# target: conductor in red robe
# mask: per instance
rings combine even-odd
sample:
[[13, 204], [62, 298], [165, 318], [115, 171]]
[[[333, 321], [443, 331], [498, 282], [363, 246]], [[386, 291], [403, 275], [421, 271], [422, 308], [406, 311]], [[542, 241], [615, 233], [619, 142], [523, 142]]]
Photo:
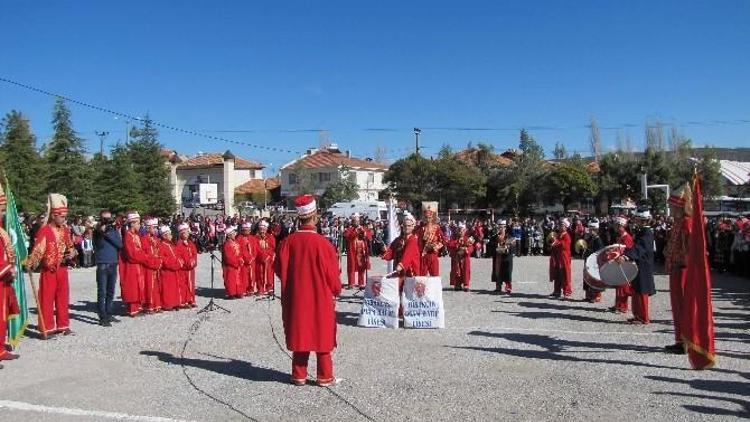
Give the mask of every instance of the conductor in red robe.
[[[613, 307], [609, 308], [610, 311], [622, 313], [628, 313], [628, 299], [632, 292], [631, 285], [627, 283], [615, 289], [615, 303]], [[625, 246], [626, 249], [634, 247], [634, 240], [626, 228], [628, 222], [627, 218], [620, 216], [614, 218], [615, 228], [618, 234], [617, 243]]]
[[129, 212], [126, 217], [127, 227], [123, 241], [124, 246], [121, 253], [122, 259], [122, 271], [120, 280], [121, 288], [121, 295], [125, 308], [125, 312], [128, 316], [133, 317], [141, 311], [141, 304], [145, 298], [144, 277], [144, 266], [152, 258], [144, 252], [139, 234], [141, 223], [140, 215], [136, 212]]
[[387, 261], [393, 260], [394, 264], [394, 269], [399, 275], [402, 285], [404, 277], [411, 276], [420, 274], [421, 259], [418, 239], [415, 233], [416, 220], [411, 214], [405, 213], [402, 224], [400, 235], [395, 239], [391, 243], [381, 257]]
[[68, 336], [71, 332], [69, 325], [69, 295], [68, 264], [77, 256], [66, 221], [68, 210], [67, 198], [59, 194], [50, 194], [48, 200], [48, 219], [46, 224], [40, 228], [36, 235], [34, 247], [27, 259], [27, 267], [30, 271], [40, 267], [40, 285], [38, 301], [40, 307], [38, 327], [42, 338], [46, 339], [55, 334], [61, 333]]
[[281, 282], [282, 316], [287, 348], [293, 352], [292, 373], [291, 380], [296, 385], [306, 385], [307, 369], [310, 352], [315, 352], [317, 356], [317, 382], [319, 386], [329, 386], [335, 383], [331, 353], [336, 346], [336, 325], [335, 302], [341, 291], [340, 270], [336, 251], [330, 242], [316, 231], [317, 215], [317, 207], [313, 195], [302, 195], [294, 200], [300, 224], [298, 231], [291, 234], [281, 243], [275, 265], [275, 271]]
[[685, 354], [686, 352], [682, 337], [681, 314], [683, 306], [686, 281], [686, 266], [689, 253], [689, 241], [691, 232], [692, 192], [689, 182], [684, 187], [673, 192], [668, 199], [668, 204], [674, 219], [674, 223], [671, 229], [665, 251], [665, 268], [669, 276], [670, 301], [674, 325], [675, 343], [664, 347], [668, 353]]
[[235, 299], [243, 297], [245, 293], [245, 284], [241, 281], [242, 269], [244, 263], [243, 256], [240, 245], [237, 241], [237, 234], [236, 227], [231, 226], [226, 229], [226, 239], [223, 246], [222, 262], [223, 264], [223, 276], [225, 288], [225, 297], [228, 299]]
[[557, 234], [551, 246], [550, 265], [550, 279], [554, 284], [554, 291], [550, 296], [556, 298], [561, 298], [561, 294], [566, 300], [572, 296], [571, 249], [571, 237], [568, 231], [570, 227], [570, 223], [567, 218], [563, 218], [557, 228]]
[[274, 292], [274, 263], [276, 247], [276, 239], [268, 232], [269, 224], [266, 220], [261, 220], [258, 224], [258, 233], [255, 237], [257, 244], [257, 252], [255, 264], [255, 282], [260, 292], [266, 292], [272, 296]]
[[462, 222], [458, 224], [459, 230], [455, 238], [448, 242], [448, 248], [450, 252], [451, 260], [450, 283], [457, 290], [468, 291], [470, 286], [471, 270], [471, 255], [474, 249], [474, 238], [467, 233], [467, 228], [465, 223]]
[[159, 229], [162, 240], [158, 246], [158, 251], [162, 264], [158, 274], [161, 291], [161, 299], [162, 306], [165, 311], [170, 311], [179, 309], [181, 302], [179, 285], [180, 281], [179, 273], [184, 265], [172, 242], [172, 236], [171, 229], [167, 226], [163, 226]]
[[196, 307], [196, 300], [195, 269], [197, 265], [198, 254], [197, 253], [197, 248], [194, 243], [190, 240], [190, 229], [188, 224], [183, 223], [178, 226], [179, 238], [175, 245], [175, 250], [184, 265], [179, 273], [179, 286], [180, 306], [185, 308], [190, 307]]
[[347, 243], [347, 289], [353, 288], [355, 284], [355, 275], [356, 277], [356, 283], [360, 289], [364, 289], [366, 281], [366, 271], [370, 269], [369, 250], [369, 243], [372, 239], [373, 235], [369, 229], [360, 224], [360, 214], [356, 213], [352, 215], [352, 224], [345, 230], [343, 235]]

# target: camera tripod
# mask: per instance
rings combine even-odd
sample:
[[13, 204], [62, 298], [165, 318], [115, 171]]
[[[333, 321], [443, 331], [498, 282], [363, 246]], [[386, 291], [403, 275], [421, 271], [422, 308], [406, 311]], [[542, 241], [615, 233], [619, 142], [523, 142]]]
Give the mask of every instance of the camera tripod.
[[[208, 304], [205, 307], [198, 311], [198, 314], [210, 312], [217, 310], [221, 310], [227, 313], [232, 313], [229, 310], [215, 303], [214, 297], [211, 297]], [[215, 266], [215, 261], [220, 261], [220, 259], [215, 255], [213, 251], [208, 251], [211, 259], [211, 291], [213, 292], [214, 288]]]

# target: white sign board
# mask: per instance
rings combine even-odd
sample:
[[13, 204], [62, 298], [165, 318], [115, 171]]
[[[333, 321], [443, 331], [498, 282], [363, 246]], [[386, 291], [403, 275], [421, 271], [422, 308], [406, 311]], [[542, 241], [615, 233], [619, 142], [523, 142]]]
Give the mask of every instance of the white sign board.
[[442, 285], [440, 277], [413, 277], [406, 279], [402, 296], [402, 302], [404, 313], [404, 328], [445, 328], [445, 315], [442, 296]]
[[386, 278], [382, 276], [370, 276], [368, 278], [364, 294], [360, 316], [357, 324], [362, 327], [387, 328], [398, 328], [399, 323], [398, 312], [400, 303], [399, 292], [399, 278]]
[[218, 185], [214, 183], [199, 183], [199, 200], [201, 205], [216, 204], [218, 201]]

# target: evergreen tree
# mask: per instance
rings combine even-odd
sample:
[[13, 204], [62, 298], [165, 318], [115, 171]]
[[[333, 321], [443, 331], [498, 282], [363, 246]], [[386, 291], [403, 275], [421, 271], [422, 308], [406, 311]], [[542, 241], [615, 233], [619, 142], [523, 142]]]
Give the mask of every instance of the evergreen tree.
[[20, 112], [13, 110], [4, 117], [2, 124], [4, 129], [0, 143], [0, 165], [14, 193], [19, 210], [36, 213], [42, 210], [45, 198], [46, 183], [42, 160], [36, 147], [36, 139], [31, 131], [28, 119]]
[[557, 166], [550, 174], [548, 181], [549, 185], [548, 194], [548, 198], [552, 200], [559, 200], [566, 211], [570, 204], [593, 196], [597, 192], [598, 187], [587, 170], [585, 164], [581, 158], [575, 158]]
[[61, 193], [67, 197], [71, 214], [87, 213], [91, 211], [88, 201], [91, 188], [91, 181], [84, 156], [85, 148], [82, 139], [78, 137], [72, 126], [71, 114], [63, 99], [58, 99], [55, 104], [53, 112], [53, 119], [54, 135], [44, 152], [44, 159], [46, 163], [47, 177], [47, 192]]
[[141, 122], [141, 128], [132, 128], [131, 133], [131, 141], [126, 145], [137, 177], [137, 186], [140, 193], [140, 197], [144, 199], [144, 206], [143, 211], [148, 214], [162, 216], [172, 214], [176, 208], [169, 179], [170, 171], [162, 154], [162, 146], [158, 141], [158, 133], [148, 115]]
[[102, 183], [105, 187], [102, 192], [102, 208], [106, 208], [114, 212], [123, 212], [130, 209], [141, 210], [146, 209], [144, 199], [139, 184], [139, 178], [136, 172], [135, 167], [131, 159], [129, 149], [119, 143], [113, 147], [111, 153], [111, 158], [103, 162], [102, 171]]
[[359, 197], [359, 185], [350, 176], [350, 168], [344, 167], [339, 170], [339, 179], [329, 184], [321, 197], [321, 206], [326, 208], [338, 202], [346, 202], [358, 199]]
[[113, 180], [105, 178], [105, 172], [108, 161], [106, 157], [101, 153], [97, 152], [89, 162], [89, 174], [92, 181], [92, 187], [89, 194], [88, 202], [94, 212], [103, 208], [106, 204], [106, 199], [107, 193]]

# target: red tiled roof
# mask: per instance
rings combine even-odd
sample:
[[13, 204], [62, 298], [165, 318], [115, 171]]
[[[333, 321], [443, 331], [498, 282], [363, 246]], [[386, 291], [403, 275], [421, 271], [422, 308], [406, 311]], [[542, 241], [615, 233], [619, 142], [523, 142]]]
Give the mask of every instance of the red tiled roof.
[[[223, 166], [223, 153], [207, 153], [190, 158], [178, 164], [178, 168], [206, 168], [218, 166]], [[235, 169], [242, 170], [259, 170], [265, 168], [262, 164], [238, 157], [235, 157]]]
[[[473, 166], [477, 166], [479, 162], [479, 158], [478, 157], [480, 150], [479, 148], [471, 148], [459, 152], [455, 154], [455, 158], [465, 163]], [[500, 155], [489, 152], [486, 157], [487, 164], [491, 166], [494, 165], [502, 167], [507, 167], [514, 164], [513, 160]]]
[[328, 150], [321, 150], [305, 156], [296, 161], [294, 165], [306, 168], [324, 168], [344, 166], [353, 168], [380, 169], [386, 170], [388, 166], [375, 162], [346, 156], [345, 154]]
[[264, 189], [271, 190], [275, 189], [279, 187], [281, 183], [278, 177], [266, 179], [265, 180], [261, 179], [252, 179], [235, 188], [235, 194], [241, 194], [263, 193]]

